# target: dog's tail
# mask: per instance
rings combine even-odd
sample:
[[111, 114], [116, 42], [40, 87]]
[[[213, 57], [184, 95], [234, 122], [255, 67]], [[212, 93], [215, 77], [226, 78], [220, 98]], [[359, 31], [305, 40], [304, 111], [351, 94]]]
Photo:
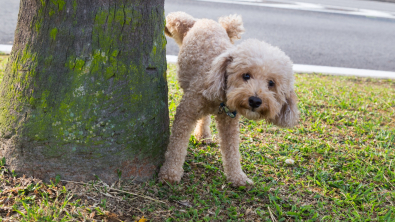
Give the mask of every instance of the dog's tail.
[[241, 38], [241, 34], [243, 34], [245, 30], [243, 26], [242, 16], [235, 14], [233, 15], [231, 15], [219, 18], [219, 22], [226, 31], [232, 43], [237, 40]]
[[184, 37], [185, 37], [190, 28], [192, 28], [196, 21], [196, 19], [184, 12], [174, 12], [167, 15], [166, 20], [165, 34], [170, 37], [174, 38], [174, 39], [178, 45], [181, 45]]

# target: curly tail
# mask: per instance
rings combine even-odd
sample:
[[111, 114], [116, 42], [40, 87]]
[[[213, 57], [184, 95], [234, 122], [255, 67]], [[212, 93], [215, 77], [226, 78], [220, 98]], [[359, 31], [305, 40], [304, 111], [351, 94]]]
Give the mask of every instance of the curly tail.
[[233, 15], [232, 15], [221, 17], [219, 18], [219, 22], [223, 28], [225, 28], [226, 31], [232, 43], [237, 40], [241, 38], [241, 34], [243, 34], [245, 30], [243, 26], [242, 16], [235, 14]]
[[166, 20], [165, 34], [170, 37], [174, 38], [174, 39], [179, 46], [183, 45], [182, 44], [183, 39], [186, 35], [190, 28], [192, 28], [196, 21], [196, 19], [184, 12], [174, 12], [167, 15]]

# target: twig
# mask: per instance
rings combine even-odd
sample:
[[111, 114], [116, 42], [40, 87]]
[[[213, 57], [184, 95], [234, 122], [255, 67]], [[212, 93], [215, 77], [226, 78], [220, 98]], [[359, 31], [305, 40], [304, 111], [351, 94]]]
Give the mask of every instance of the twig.
[[277, 222], [277, 221], [272, 212], [271, 211], [270, 207], [268, 205], [268, 208], [271, 218], [273, 222]]
[[[141, 195], [134, 193], [121, 190], [109, 187], [107, 187], [111, 190], [112, 190], [128, 194], [140, 197], [154, 201], [166, 204], [165, 202], [152, 198], [147, 196]], [[65, 180], [60, 180], [64, 182], [68, 182], [80, 184], [89, 185], [89, 184], [82, 182], [71, 181]]]
[[390, 202], [391, 205], [394, 206], [393, 202], [389, 199], [387, 198], [389, 197], [385, 196], [385, 199]]

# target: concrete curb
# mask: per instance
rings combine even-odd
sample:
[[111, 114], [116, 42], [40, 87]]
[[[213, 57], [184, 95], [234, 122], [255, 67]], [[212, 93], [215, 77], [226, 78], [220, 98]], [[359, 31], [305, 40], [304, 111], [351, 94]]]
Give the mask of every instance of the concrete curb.
[[[383, 71], [372, 70], [362, 69], [344, 68], [338, 67], [320, 66], [300, 64], [294, 64], [293, 66], [294, 72], [299, 73], [319, 73], [333, 75], [351, 76], [362, 77], [380, 78], [387, 79], [395, 79], [395, 72]], [[0, 45], [0, 52], [8, 54], [12, 51], [12, 45]], [[177, 63], [178, 56], [171, 55], [167, 55], [166, 58], [168, 63], [173, 63], [173, 64]]]
[[[295, 64], [293, 66], [294, 72], [299, 73], [317, 73], [333, 75], [349, 76], [364, 77], [378, 78], [389, 79], [395, 79], [395, 72], [383, 71], [372, 70], [362, 69], [344, 68], [340, 67], [318, 66], [313, 65]], [[177, 61], [178, 57], [173, 55], [167, 55], [166, 58], [168, 63], [177, 63]]]
[[12, 49], [12, 45], [0, 45], [0, 51], [1, 53], [10, 54], [10, 53]]
[[388, 79], [395, 79], [395, 72], [383, 71], [374, 70], [360, 69], [346, 68], [338, 67], [320, 66], [310, 65], [298, 64], [294, 64], [293, 68], [295, 73], [318, 73], [334, 75], [350, 76], [363, 77], [379, 78]]

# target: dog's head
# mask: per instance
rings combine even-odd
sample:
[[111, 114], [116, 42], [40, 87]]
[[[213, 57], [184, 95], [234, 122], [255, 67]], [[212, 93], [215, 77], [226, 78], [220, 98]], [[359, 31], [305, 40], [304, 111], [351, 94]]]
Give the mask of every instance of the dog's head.
[[277, 125], [283, 127], [291, 127], [297, 124], [299, 116], [299, 112], [297, 108], [297, 97], [294, 90], [294, 78], [292, 66], [292, 62], [288, 56], [278, 48], [257, 40], [249, 39], [218, 56], [213, 62], [210, 70], [207, 76], [205, 89], [202, 94], [208, 99], [212, 101], [226, 101], [226, 105], [232, 110], [235, 110], [246, 118], [255, 120], [264, 119]]

